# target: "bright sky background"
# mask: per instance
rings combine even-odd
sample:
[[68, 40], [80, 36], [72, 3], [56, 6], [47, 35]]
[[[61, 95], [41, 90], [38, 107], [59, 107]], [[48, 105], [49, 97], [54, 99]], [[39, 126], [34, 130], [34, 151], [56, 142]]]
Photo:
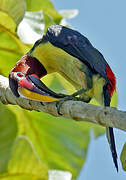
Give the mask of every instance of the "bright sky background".
[[[79, 15], [75, 18], [69, 21], [72, 27], [76, 29], [86, 36], [97, 49], [102, 53], [114, 72], [117, 78], [117, 82], [118, 96], [119, 97], [118, 104], [118, 109], [126, 111], [126, 87], [125, 83], [126, 75], [125, 76], [126, 70], [126, 11], [126, 0], [83, 0], [53, 0], [54, 5], [57, 10], [64, 9], [79, 9]], [[119, 167], [119, 173], [117, 173], [112, 161], [112, 159], [108, 144], [105, 136], [100, 137], [98, 140], [93, 140], [90, 144], [86, 165], [83, 168], [77, 180], [91, 180], [95, 179], [100, 180], [112, 179], [117, 180], [126, 180], [126, 173], [122, 170], [120, 162], [120, 154], [123, 146], [126, 140], [126, 133], [120, 130], [115, 130], [115, 135], [118, 155]]]

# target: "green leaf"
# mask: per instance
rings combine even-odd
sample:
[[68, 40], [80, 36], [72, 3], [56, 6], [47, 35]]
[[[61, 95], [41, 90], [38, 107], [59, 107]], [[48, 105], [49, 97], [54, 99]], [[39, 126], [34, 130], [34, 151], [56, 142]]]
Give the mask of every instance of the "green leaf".
[[27, 177], [27, 179], [38, 179], [47, 180], [48, 178], [47, 179], [48, 174], [47, 167], [40, 161], [39, 157], [36, 152], [32, 144], [27, 137], [23, 136], [19, 136], [15, 141], [13, 146], [11, 154], [12, 156], [8, 166], [8, 175], [11, 176], [17, 176], [18, 174], [18, 179], [23, 179], [21, 178]]
[[17, 25], [19, 24], [23, 17], [25, 12], [25, 6], [26, 8], [25, 0], [19, 1], [21, 0], [0, 0], [0, 64], [1, 64], [0, 68], [0, 72], [3, 74], [8, 76], [8, 74], [11, 69], [14, 65], [17, 60], [31, 48], [24, 44], [23, 44], [17, 36], [15, 30], [17, 29]]
[[55, 23], [59, 24], [62, 18], [62, 17], [55, 9], [51, 1], [49, 0], [35, 0], [37, 1], [31, 0], [26, 0], [27, 4], [27, 10], [30, 11], [38, 11], [42, 10], [46, 13], [52, 17]]
[[113, 107], [117, 107], [118, 101], [118, 95], [117, 91], [114, 91], [111, 101], [111, 105], [109, 106]]
[[[9, 20], [10, 18], [11, 17], [16, 24], [17, 25], [20, 23], [23, 18], [25, 11], [26, 7], [26, 3], [25, 0], [0, 0], [0, 11], [5, 12], [3, 13], [7, 13], [5, 14], [8, 15]], [[8, 22], [5, 22], [3, 23], [8, 24]], [[8, 21], [7, 16], [6, 17], [7, 21]], [[2, 18], [1, 21], [3, 20]], [[5, 18], [4, 19], [5, 21]]]
[[19, 60], [21, 56], [27, 52], [31, 48], [21, 42], [15, 34], [14, 34], [4, 27], [0, 27], [0, 33], [1, 31], [0, 40], [0, 72], [5, 75], [8, 76], [9, 72], [15, 64], [17, 61], [18, 60]]
[[7, 106], [3, 105], [0, 102], [0, 173], [6, 172], [8, 168], [8, 162], [10, 158], [11, 154], [10, 154], [14, 139], [15, 139], [17, 132], [17, 126], [16, 117], [14, 113], [7, 108]]
[[92, 126], [94, 138], [97, 138], [102, 135], [106, 132], [105, 129], [105, 127], [100, 126], [96, 124], [93, 124]]
[[75, 92], [76, 91], [74, 87], [63, 77], [59, 74], [57, 73], [51, 73], [53, 74], [48, 74], [48, 75], [42, 78], [42, 81], [51, 89], [57, 93], [71, 94]]
[[13, 19], [6, 13], [1, 11], [0, 11], [0, 28], [2, 26], [7, 28], [8, 29], [12, 32], [14, 33], [16, 29], [17, 26]]
[[[89, 142], [90, 140], [90, 125], [87, 123], [78, 123], [69, 119], [60, 118], [56, 118], [47, 114], [43, 113], [33, 112], [29, 112], [25, 110], [21, 110], [20, 108], [15, 108], [18, 109], [15, 111], [18, 119], [18, 125], [20, 132], [28, 137], [33, 144], [34, 147], [41, 161], [47, 165], [48, 169], [54, 169], [63, 170], [71, 172], [74, 178], [77, 177], [78, 174], [82, 167], [85, 160]], [[17, 113], [19, 109], [19, 114]], [[11, 108], [12, 109], [15, 107]], [[23, 130], [24, 127], [24, 132]]]
[[120, 158], [122, 165], [123, 170], [126, 171], [126, 142], [124, 145], [121, 153]]
[[59, 75], [57, 74], [59, 73], [52, 73], [54, 74], [49, 74], [49, 75], [44, 77], [43, 79], [42, 77], [42, 81], [52, 90], [57, 93], [63, 93], [67, 94], [67, 90], [64, 86], [65, 82], [63, 85], [62, 81], [63, 83], [62, 79], [63, 80], [66, 82], [66, 80]]
[[10, 30], [5, 27], [0, 25], [0, 34], [1, 32], [0, 37], [0, 72], [3, 74], [8, 76], [9, 72], [15, 64], [17, 61], [18, 60], [19, 60], [22, 55], [29, 51], [30, 47], [31, 46], [26, 45], [20, 41], [20, 40], [15, 33], [11, 32]]
[[0, 175], [0, 179], [3, 180], [48, 180], [44, 178], [44, 179], [37, 176], [33, 176], [32, 174], [30, 175], [31, 174], [26, 175], [28, 174], [23, 175], [25, 174], [20, 174], [14, 173], [16, 174], [11, 174], [7, 173], [9, 174]]
[[44, 17], [45, 27], [44, 32], [46, 33], [48, 27], [56, 23], [55, 22], [53, 19], [48, 13], [44, 12], [43, 13]]

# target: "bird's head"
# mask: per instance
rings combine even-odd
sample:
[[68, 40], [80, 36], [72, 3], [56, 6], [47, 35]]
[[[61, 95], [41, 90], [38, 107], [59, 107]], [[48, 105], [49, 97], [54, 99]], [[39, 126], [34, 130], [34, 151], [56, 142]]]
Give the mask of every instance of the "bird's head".
[[[9, 85], [13, 93], [16, 97], [19, 97], [20, 96], [18, 92], [18, 88], [19, 84], [18, 85], [19, 79], [20, 81], [22, 77], [23, 78], [27, 76], [32, 74], [36, 75], [36, 77], [40, 78], [47, 74], [47, 72], [43, 65], [39, 62], [36, 58], [26, 54], [22, 57], [21, 58], [15, 65], [14, 67], [9, 74]], [[20, 74], [18, 73], [19, 71], [20, 73]]]
[[[30, 77], [30, 75], [26, 76], [21, 72], [12, 72], [11, 75], [11, 79], [13, 79], [13, 80], [16, 84], [17, 88], [16, 89], [16, 93], [18, 94], [18, 98], [19, 96], [26, 97], [27, 97], [26, 92], [28, 92], [29, 90], [30, 95], [34, 96], [33, 95], [33, 93], [31, 92], [40, 93], [39, 89], [37, 88], [36, 88], [35, 84], [31, 81], [29, 77]], [[33, 74], [31, 76], [36, 78], [39, 79], [37, 75]], [[25, 90], [24, 92], [24, 89], [27, 89], [28, 91]]]

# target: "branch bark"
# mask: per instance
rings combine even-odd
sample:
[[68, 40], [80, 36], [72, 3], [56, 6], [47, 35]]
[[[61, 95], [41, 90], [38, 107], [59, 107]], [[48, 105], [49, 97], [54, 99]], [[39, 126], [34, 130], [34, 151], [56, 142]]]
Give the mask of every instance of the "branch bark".
[[[120, 111], [115, 108], [111, 108], [102, 106], [97, 106], [85, 103], [81, 101], [71, 101], [71, 100], [63, 103], [61, 107], [61, 113], [63, 114], [62, 117], [65, 117], [70, 118], [77, 121], [86, 121], [101, 125], [107, 127], [111, 127], [118, 128], [124, 130], [126, 130], [126, 112]], [[45, 112], [50, 114], [54, 116], [61, 116], [57, 114], [56, 104], [55, 102], [51, 103], [44, 103], [44, 105], [43, 105], [39, 102], [34, 101], [25, 99], [23, 98], [16, 98], [12, 93], [9, 87], [9, 85], [8, 78], [5, 77], [0, 75], [0, 100], [3, 104], [7, 104], [18, 105], [23, 108], [29, 110], [34, 110], [40, 112]]]

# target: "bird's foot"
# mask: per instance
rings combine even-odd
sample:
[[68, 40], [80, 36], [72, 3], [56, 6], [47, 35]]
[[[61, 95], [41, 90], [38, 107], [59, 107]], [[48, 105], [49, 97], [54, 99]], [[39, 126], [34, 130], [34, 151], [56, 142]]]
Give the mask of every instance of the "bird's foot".
[[75, 97], [86, 92], [88, 90], [86, 89], [82, 89], [80, 90], [79, 90], [76, 92], [70, 95], [65, 95], [63, 94], [64, 97], [60, 100], [56, 102], [56, 106], [58, 114], [61, 115], [63, 114], [60, 112], [60, 110], [61, 106], [64, 102], [68, 100], [79, 101], [83, 101], [88, 103], [90, 101], [90, 97], [89, 99], [84, 99], [79, 97]]
[[40, 102], [42, 106], [44, 106], [46, 105], [42, 102]]
[[74, 97], [70, 95], [67, 96], [60, 100], [56, 102], [57, 113], [60, 115], [64, 115], [60, 112], [61, 105], [66, 101], [70, 100], [77, 101], [79, 98]]

